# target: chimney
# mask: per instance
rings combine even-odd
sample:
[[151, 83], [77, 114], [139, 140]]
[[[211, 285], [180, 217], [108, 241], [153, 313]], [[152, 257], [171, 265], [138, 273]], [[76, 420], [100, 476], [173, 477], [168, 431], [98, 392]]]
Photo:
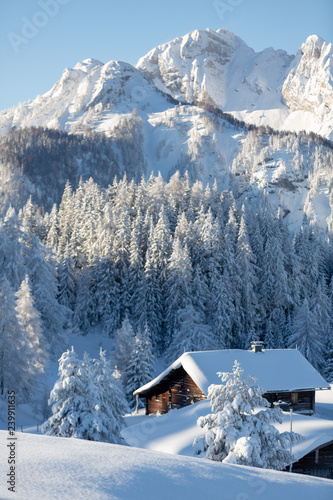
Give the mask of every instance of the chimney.
[[255, 353], [260, 352], [262, 352], [264, 342], [262, 341], [258, 341], [256, 340], [251, 342], [251, 350], [255, 352]]

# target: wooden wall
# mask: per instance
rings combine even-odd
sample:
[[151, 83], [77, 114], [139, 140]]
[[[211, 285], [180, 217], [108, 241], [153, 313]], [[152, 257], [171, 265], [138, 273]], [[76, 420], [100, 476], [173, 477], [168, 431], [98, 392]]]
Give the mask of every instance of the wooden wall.
[[153, 387], [149, 393], [145, 394], [146, 402], [146, 414], [156, 413], [158, 411], [161, 413], [166, 413], [171, 409], [180, 408], [192, 404], [201, 400], [206, 399], [205, 395], [181, 366], [179, 369], [174, 370], [159, 384]]
[[306, 455], [301, 459], [293, 464], [292, 471], [296, 473], [306, 474], [308, 475], [326, 478], [333, 479], [333, 441], [329, 443]]
[[298, 397], [298, 403], [292, 403], [292, 393], [285, 392], [281, 393], [269, 393], [263, 395], [271, 404], [280, 400], [289, 404], [289, 408], [291, 408], [295, 411], [301, 412], [304, 411], [315, 411], [315, 391], [302, 391], [297, 393]]
[[[166, 413], [171, 409], [183, 407], [197, 402], [201, 400], [206, 399], [205, 395], [182, 367], [172, 371], [158, 384], [141, 396], [146, 398], [146, 414], [157, 413], [155, 412]], [[276, 401], [280, 400], [290, 404], [289, 408], [299, 412], [306, 411], [314, 411], [315, 407], [315, 391], [306, 391], [295, 393], [297, 396], [297, 404], [294, 400], [292, 403], [292, 393], [285, 392], [277, 393], [267, 393], [263, 396], [272, 404]]]

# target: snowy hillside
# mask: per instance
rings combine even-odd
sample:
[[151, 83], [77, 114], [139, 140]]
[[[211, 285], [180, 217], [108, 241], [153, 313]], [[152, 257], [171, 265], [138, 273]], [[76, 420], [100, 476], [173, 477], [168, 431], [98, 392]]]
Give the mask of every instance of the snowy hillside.
[[58, 82], [45, 94], [37, 97], [31, 103], [21, 104], [0, 114], [0, 136], [8, 133], [12, 128], [33, 127], [42, 126], [48, 128], [74, 132], [83, 132], [87, 126], [98, 130], [112, 129], [122, 116], [132, 112], [135, 107], [139, 106], [147, 111], [152, 110], [157, 111], [167, 109], [169, 104], [168, 99], [160, 94], [152, 83], [144, 74], [127, 63], [112, 61], [106, 64], [90, 59], [79, 63], [72, 69], [66, 68]]
[[[331, 499], [333, 492], [333, 483], [328, 480], [279, 472], [256, 469], [248, 467], [227, 465], [196, 458], [180, 457], [122, 446], [71, 439], [57, 438], [25, 434], [19, 434], [17, 443], [19, 458], [16, 498], [21, 500], [60, 499], [64, 500], [82, 498], [125, 500], [138, 500], [159, 498], [163, 500], [172, 498], [176, 500], [209, 498], [214, 499], [221, 498], [222, 491], [225, 499], [263, 497], [272, 500], [303, 498], [301, 500], [311, 500], [315, 497], [324, 500]], [[3, 500], [13, 498], [13, 493], [8, 491], [3, 479], [7, 471], [6, 464], [3, 459], [0, 463], [1, 482], [0, 487], [0, 495]], [[7, 438], [6, 433], [1, 431], [0, 435], [2, 446]]]
[[[197, 425], [197, 419], [211, 412], [211, 400], [205, 400], [177, 410], [173, 410], [160, 416], [150, 415], [130, 416], [126, 417], [127, 427], [121, 433], [129, 445], [155, 451], [192, 457], [196, 450], [193, 446], [193, 440], [203, 435], [204, 431]], [[297, 443], [293, 446], [293, 453], [298, 460], [315, 448], [333, 440], [333, 420], [321, 418], [302, 415], [296, 413], [293, 417], [293, 431], [298, 433], [305, 437], [304, 441]], [[289, 431], [290, 421], [289, 413], [284, 411], [283, 424], [274, 424], [280, 432]], [[332, 410], [332, 396], [329, 391], [325, 391], [330, 403], [326, 405]]]
[[302, 46], [296, 57], [288, 55], [285, 51], [269, 48], [257, 54], [238, 37], [224, 28], [215, 32], [209, 29], [203, 31], [196, 30], [182, 37], [177, 38], [152, 50], [138, 61], [137, 67], [146, 73], [160, 89], [178, 99], [190, 102], [203, 100], [209, 98], [217, 106], [248, 123], [269, 126], [277, 130], [311, 131], [329, 138], [333, 139], [333, 118], [331, 113], [333, 92], [332, 83], [332, 67], [333, 46], [316, 36], [311, 36]]

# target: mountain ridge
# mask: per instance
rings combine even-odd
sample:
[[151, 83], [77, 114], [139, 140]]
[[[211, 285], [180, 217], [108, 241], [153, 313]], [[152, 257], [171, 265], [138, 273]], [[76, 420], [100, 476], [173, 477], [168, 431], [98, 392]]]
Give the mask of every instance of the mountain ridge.
[[[215, 178], [220, 189], [230, 189], [230, 178], [240, 197], [263, 191], [268, 194], [274, 206], [281, 208], [293, 230], [301, 225], [304, 214], [325, 232], [332, 226], [332, 159], [331, 144], [328, 140], [332, 133], [314, 136], [310, 126], [309, 136], [299, 133], [299, 128], [306, 130], [308, 121], [320, 130], [329, 130], [330, 120], [320, 118], [330, 103], [332, 45], [315, 36], [310, 36], [296, 56], [290, 56], [284, 51], [270, 48], [257, 53], [232, 32], [222, 29], [215, 32], [211, 30], [197, 30], [153, 49], [134, 66], [125, 62], [111, 61], [105, 64], [94, 59], [87, 59], [64, 71], [61, 77], [48, 92], [32, 101], [0, 113], [0, 155], [1, 191], [3, 195], [2, 211], [16, 199], [19, 188], [24, 199], [31, 194], [36, 203], [58, 202], [67, 178], [74, 179], [74, 188], [80, 176], [87, 180], [91, 176], [103, 186], [112, 182], [112, 176], [126, 174], [137, 181], [144, 175], [161, 173], [166, 180], [178, 170], [182, 176], [188, 170], [191, 180], [212, 184]], [[75, 136], [71, 143], [65, 136], [55, 138], [32, 129], [21, 134], [7, 135], [11, 131], [28, 127], [55, 129]], [[321, 105], [313, 111], [300, 109], [305, 98], [314, 104], [321, 99]], [[264, 110], [251, 110], [244, 108], [246, 102], [259, 103], [267, 103]], [[297, 121], [297, 133], [283, 130], [281, 116], [285, 124]], [[50, 176], [57, 169], [57, 192], [48, 187]], [[327, 84], [323, 87], [315, 80], [317, 72]], [[311, 70], [309, 63], [314, 57], [317, 65]], [[78, 139], [79, 135], [87, 139], [85, 145]], [[310, 75], [306, 80], [302, 76], [306, 71]], [[239, 110], [230, 110], [236, 102]], [[290, 102], [291, 111], [283, 100]], [[49, 147], [40, 149], [45, 142]], [[33, 145], [27, 150], [25, 143]], [[102, 134], [99, 138], [90, 134]], [[44, 189], [46, 196], [39, 195]], [[39, 132], [40, 140], [34, 138]]]

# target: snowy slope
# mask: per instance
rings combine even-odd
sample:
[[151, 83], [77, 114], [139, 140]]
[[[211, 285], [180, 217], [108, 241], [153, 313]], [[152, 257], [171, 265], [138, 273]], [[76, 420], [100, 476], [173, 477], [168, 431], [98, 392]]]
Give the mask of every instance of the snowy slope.
[[177, 99], [189, 101], [202, 100], [208, 97], [219, 107], [248, 123], [259, 125], [268, 125], [277, 130], [312, 131], [332, 139], [333, 134], [332, 100], [333, 96], [332, 78], [333, 70], [333, 46], [316, 36], [309, 37], [296, 57], [288, 55], [285, 51], [269, 48], [257, 53], [243, 42], [239, 37], [224, 29], [216, 31], [208, 30], [197, 30], [159, 46], [152, 50], [138, 61], [137, 66], [151, 78], [157, 86]]
[[136, 108], [147, 111], [152, 110], [157, 111], [166, 109], [170, 104], [167, 98], [161, 94], [144, 74], [129, 64], [123, 62], [111, 61], [106, 64], [90, 59], [79, 63], [72, 69], [66, 68], [58, 82], [48, 92], [41, 96], [37, 96], [32, 102], [3, 111], [0, 115], [0, 135], [6, 134], [13, 128], [40, 126], [71, 132], [83, 132], [86, 126], [97, 130], [113, 128], [122, 116], [132, 112]]
[[[5, 482], [7, 467], [5, 460], [0, 461], [0, 497], [5, 500], [14, 497], [20, 500], [55, 499], [70, 500], [82, 498], [125, 500], [162, 499], [203, 499], [267, 498], [273, 500], [302, 498], [304, 500], [311, 500], [315, 497], [325, 500], [331, 498], [333, 493], [333, 483], [328, 480], [232, 465], [226, 465], [195, 458], [179, 457], [122, 446], [71, 439], [57, 438], [25, 434], [18, 436], [17, 446], [19, 460], [17, 468], [17, 491], [15, 495], [7, 490]], [[3, 448], [7, 436], [6, 432], [0, 432], [0, 440]]]
[[[128, 426], [121, 433], [129, 445], [166, 453], [189, 456], [194, 456], [195, 452], [193, 441], [203, 435], [203, 430], [197, 426], [197, 419], [211, 412], [210, 401], [206, 400], [177, 410], [173, 410], [161, 416], [150, 415], [143, 417], [139, 416], [126, 419]], [[315, 448], [333, 440], [333, 420], [312, 417], [293, 413], [293, 430], [305, 437], [304, 441], [297, 443], [293, 446], [293, 453], [298, 460]], [[284, 412], [283, 424], [273, 424], [281, 432], [290, 431], [290, 417], [288, 412]], [[138, 423], [134, 423], [137, 417]]]

